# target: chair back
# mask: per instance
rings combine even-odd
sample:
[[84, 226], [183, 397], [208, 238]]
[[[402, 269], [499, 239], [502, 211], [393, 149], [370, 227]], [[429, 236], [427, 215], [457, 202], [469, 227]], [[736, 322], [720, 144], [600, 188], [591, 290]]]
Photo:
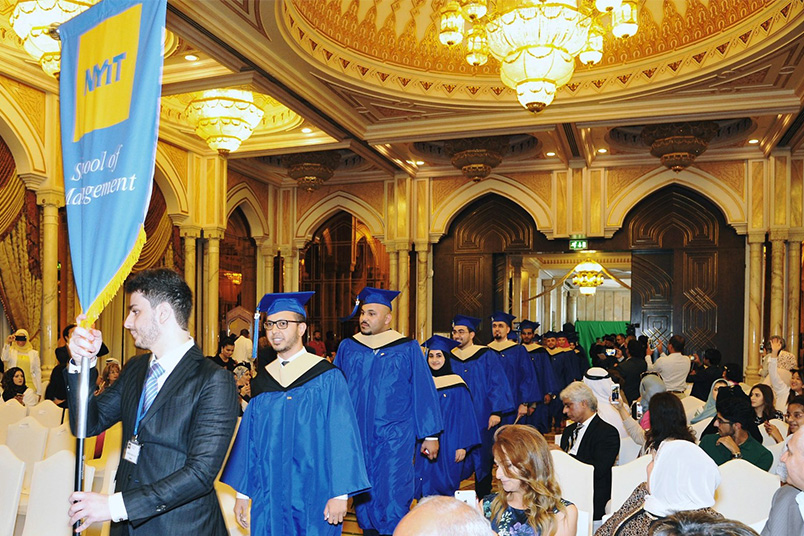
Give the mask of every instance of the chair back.
[[780, 479], [778, 475], [769, 473], [742, 459], [737, 459], [728, 462], [720, 466], [722, 481], [716, 492], [714, 509], [729, 519], [733, 519], [749, 525], [756, 523], [768, 517], [773, 495], [780, 487]]
[[705, 402], [700, 400], [696, 397], [691, 396], [687, 396], [681, 399], [682, 405], [684, 407], [684, 411], [687, 418], [687, 422], [689, 423], [696, 412], [704, 406]]
[[[35, 464], [32, 477], [29, 497], [22, 536], [68, 536], [72, 534], [67, 508], [56, 507], [56, 505], [68, 504], [69, 495], [73, 492], [75, 467], [75, 455], [69, 451], [61, 450], [50, 457]], [[85, 470], [85, 482], [91, 482], [94, 477], [94, 469], [88, 466]]]
[[[585, 512], [589, 514], [587, 526], [588, 533], [591, 533], [592, 514], [594, 510], [593, 493], [593, 484], [594, 466], [582, 463], [563, 451], [557, 450], [551, 450], [557, 480], [561, 489], [561, 497], [575, 504], [579, 512]], [[579, 515], [579, 529], [581, 524]]]
[[61, 450], [66, 450], [75, 453], [76, 449], [76, 438], [72, 433], [70, 429], [69, 423], [65, 423], [55, 428], [50, 428], [45, 450], [45, 458], [49, 457]]
[[641, 448], [634, 440], [629, 437], [621, 438], [620, 439], [620, 448], [618, 458], [617, 465], [624, 465], [636, 460], [639, 455]]
[[610, 506], [610, 510], [613, 514], [621, 507], [636, 487], [641, 483], [647, 480], [646, 468], [652, 459], [652, 455], [644, 455], [624, 465], [616, 466], [612, 467], [612, 490]]
[[29, 412], [28, 415], [33, 417], [43, 425], [48, 428], [55, 428], [61, 425], [64, 410], [56, 405], [52, 400], [45, 400], [29, 408]]
[[20, 497], [22, 489], [25, 470], [25, 462], [21, 460], [5, 445], [0, 445], [0, 475], [2, 475], [3, 483], [0, 487], [0, 536], [13, 536]]
[[[95, 469], [95, 476], [98, 480], [103, 481], [107, 473], [112, 471], [116, 471], [119, 465], [120, 458], [122, 447], [122, 422], [117, 422], [105, 431], [101, 456], [96, 459], [90, 459], [95, 449], [93, 442], [92, 451], [85, 447], [87, 454], [87, 465], [92, 465]], [[102, 485], [102, 482], [97, 482], [98, 486]], [[95, 436], [96, 443], [99, 436]], [[89, 445], [89, 440], [86, 444]]]
[[26, 417], [27, 413], [27, 408], [15, 400], [14, 398], [0, 404], [0, 444], [6, 444], [8, 426], [17, 422]]
[[782, 453], [784, 452], [786, 444], [782, 442], [766, 447], [773, 455], [773, 464], [771, 467], [771, 472], [775, 472], [776, 467], [779, 465]]
[[696, 442], [699, 443], [701, 439], [701, 435], [706, 428], [710, 424], [711, 419], [703, 419], [703, 420], [693, 424], [691, 426], [696, 438]]
[[48, 433], [48, 429], [43, 426], [35, 419], [29, 416], [16, 423], [9, 426], [8, 430], [7, 445], [15, 455], [26, 463], [26, 468], [23, 486], [24, 490], [30, 487], [33, 468], [35, 463], [43, 459], [45, 451]]
[[[781, 419], [772, 419], [767, 422], [777, 428], [781, 434], [783, 438], [787, 436], [789, 425]], [[768, 435], [765, 429], [764, 425], [759, 425], [759, 430], [762, 437], [762, 443], [767, 449], [777, 444], [774, 438]]]

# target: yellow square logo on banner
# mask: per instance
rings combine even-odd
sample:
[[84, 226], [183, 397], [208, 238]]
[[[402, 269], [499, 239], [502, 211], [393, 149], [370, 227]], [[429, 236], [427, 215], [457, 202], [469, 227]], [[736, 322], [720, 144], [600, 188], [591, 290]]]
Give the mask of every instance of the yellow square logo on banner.
[[76, 142], [87, 133], [121, 123], [129, 118], [140, 33], [142, 5], [138, 4], [123, 12], [107, 19], [80, 36], [78, 46], [78, 52], [76, 89], [76, 117], [73, 141]]

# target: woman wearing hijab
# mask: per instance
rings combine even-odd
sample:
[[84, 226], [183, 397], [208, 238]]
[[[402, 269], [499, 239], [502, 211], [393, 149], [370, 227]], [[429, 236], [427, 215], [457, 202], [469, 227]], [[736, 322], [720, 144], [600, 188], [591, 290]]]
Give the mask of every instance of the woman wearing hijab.
[[708, 419], [710, 421], [706, 428], [701, 433], [699, 440], [705, 435], [717, 433], [717, 429], [714, 425], [714, 421], [717, 413], [716, 406], [716, 401], [719, 389], [729, 387], [729, 381], [725, 379], [716, 379], [710, 388], [710, 392], [705, 405], [695, 413], [690, 422], [694, 424]]
[[23, 329], [18, 329], [14, 334], [9, 336], [0, 356], [4, 364], [5, 368], [19, 367], [23, 370], [26, 380], [26, 385], [30, 388], [38, 395], [41, 391], [41, 371], [39, 355], [37, 351], [33, 348], [29, 340], [29, 336], [27, 331]]
[[621, 507], [595, 532], [595, 536], [642, 536], [648, 534], [650, 525], [655, 521], [682, 511], [697, 511], [721, 518], [723, 517], [711, 508], [715, 503], [715, 491], [720, 482], [720, 473], [717, 466], [711, 458], [692, 442], [684, 440], [670, 440], [662, 442], [647, 470], [647, 481], [639, 485]]
[[[611, 400], [612, 388], [614, 384], [609, 374], [605, 369], [598, 367], [594, 367], [587, 370], [583, 378], [583, 383], [590, 387], [598, 402], [598, 407], [597, 412], [601, 419], [615, 427], [618, 431], [621, 438], [629, 437], [623, 424], [623, 420], [618, 411], [613, 405]], [[618, 405], [622, 405], [621, 401]]]
[[24, 371], [18, 367], [12, 367], [6, 371], [2, 378], [2, 390], [3, 388], [2, 398], [4, 402], [15, 398], [20, 404], [28, 406], [35, 405], [38, 401], [38, 397], [31, 389], [26, 386]]
[[639, 406], [639, 412], [642, 416], [637, 416], [639, 423], [643, 430], [648, 430], [650, 427], [650, 414], [649, 416], [650, 401], [655, 394], [666, 392], [666, 386], [660, 376], [654, 373], [646, 373], [641, 380], [639, 390], [640, 394], [640, 398], [637, 402]]
[[415, 498], [433, 495], [443, 495], [452, 496], [460, 486], [461, 479], [467, 477], [472, 471], [471, 463], [467, 457], [467, 452], [480, 444], [480, 435], [477, 425], [471, 397], [468, 388], [460, 376], [453, 374], [448, 356], [452, 349], [460, 345], [455, 341], [435, 334], [424, 343], [427, 353], [427, 360], [437, 391], [445, 430], [440, 436], [439, 456], [434, 460], [430, 460], [423, 454], [417, 455], [415, 461], [416, 489]]

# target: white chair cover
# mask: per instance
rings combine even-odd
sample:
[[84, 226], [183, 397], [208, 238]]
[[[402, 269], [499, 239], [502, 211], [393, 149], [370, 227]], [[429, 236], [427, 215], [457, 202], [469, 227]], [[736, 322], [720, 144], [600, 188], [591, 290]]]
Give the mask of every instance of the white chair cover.
[[[69, 505], [68, 499], [74, 488], [75, 454], [62, 450], [50, 457], [35, 464], [31, 484], [22, 536], [57, 536], [61, 535], [68, 536], [72, 534], [72, 528], [69, 523], [68, 508], [57, 505]], [[94, 468], [85, 467], [85, 483], [91, 482], [94, 477]]]
[[729, 519], [733, 519], [749, 525], [756, 523], [768, 517], [773, 495], [779, 488], [780, 480], [778, 475], [771, 474], [742, 459], [736, 459], [719, 466], [722, 478], [721, 483], [716, 492], [714, 509]]
[[684, 409], [688, 424], [690, 422], [695, 413], [705, 405], [705, 402], [695, 397], [691, 396], [687, 396], [681, 399], [682, 405]]
[[15, 524], [25, 470], [25, 462], [16, 457], [12, 451], [5, 445], [0, 445], [0, 473], [3, 483], [0, 487], [0, 536], [13, 536]]
[[779, 464], [782, 453], [783, 454], [785, 447], [785, 442], [779, 442], [781, 443], [771, 445], [766, 447], [773, 455], [773, 464], [770, 471], [773, 473]]
[[701, 434], [706, 428], [710, 424], [711, 419], [705, 419], [703, 420], [691, 425], [696, 437], [696, 442], [699, 443], [701, 438]]
[[642, 447], [629, 437], [625, 438], [620, 438], [620, 447], [617, 465], [624, 465], [636, 460]]
[[48, 430], [32, 417], [29, 416], [16, 423], [9, 426], [8, 430], [7, 445], [15, 455], [26, 463], [26, 468], [23, 487], [26, 490], [30, 488], [31, 479], [34, 463], [43, 460], [47, 441]]
[[76, 449], [76, 438], [72, 433], [69, 426], [69, 423], [65, 423], [55, 428], [51, 428], [49, 431], [44, 457], [47, 458], [61, 450], [66, 450], [75, 453]]
[[62, 424], [62, 418], [64, 410], [50, 400], [45, 400], [34, 406], [30, 407], [28, 415], [33, 417], [37, 420], [44, 426], [48, 428], [56, 428]]
[[[86, 456], [86, 464], [95, 468], [95, 478], [101, 481], [105, 478], [107, 472], [112, 471], [116, 471], [118, 467], [122, 448], [122, 423], [118, 422], [106, 430], [101, 457], [96, 459], [91, 459], [94, 453], [95, 447], [95, 443], [92, 444], [92, 451], [88, 450], [90, 441], [87, 441], [85, 448]], [[93, 488], [100, 486], [102, 482], [96, 482]], [[97, 442], [97, 436], [94, 441]]]
[[[761, 425], [758, 427], [763, 439], [762, 443], [767, 449], [777, 444], [775, 440], [766, 432], [764, 425]], [[777, 428], [780, 432], [783, 438], [787, 436], [789, 425], [785, 422], [779, 419], [772, 419], [768, 422]]]
[[14, 399], [10, 399], [4, 403], [0, 404], [0, 444], [6, 444], [8, 426], [21, 420], [27, 416], [27, 408]]
[[581, 528], [580, 513], [584, 512], [589, 515], [586, 523], [587, 534], [591, 534], [592, 520], [592, 514], [594, 510], [593, 495], [593, 476], [594, 470], [593, 466], [580, 462], [565, 452], [558, 450], [551, 450], [553, 459], [556, 477], [561, 489], [561, 497], [575, 504], [579, 512], [579, 520], [578, 527]]
[[616, 466], [612, 467], [612, 490], [611, 499], [609, 505], [611, 514], [616, 512], [624, 503], [638, 485], [647, 480], [646, 468], [652, 459], [652, 455], [644, 455], [624, 465]]

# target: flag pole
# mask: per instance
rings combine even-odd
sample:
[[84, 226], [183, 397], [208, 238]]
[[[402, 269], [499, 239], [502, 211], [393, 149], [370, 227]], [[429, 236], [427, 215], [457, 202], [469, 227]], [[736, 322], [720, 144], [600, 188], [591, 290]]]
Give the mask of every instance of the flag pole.
[[[91, 395], [90, 390], [90, 357], [81, 357], [81, 369], [79, 375], [78, 404], [76, 408], [70, 408], [76, 414], [76, 449], [75, 470], [74, 491], [83, 491], [85, 447], [85, 443], [87, 427], [87, 406]], [[79, 519], [73, 526], [74, 534], [78, 534], [76, 529], [80, 526], [81, 522]]]

